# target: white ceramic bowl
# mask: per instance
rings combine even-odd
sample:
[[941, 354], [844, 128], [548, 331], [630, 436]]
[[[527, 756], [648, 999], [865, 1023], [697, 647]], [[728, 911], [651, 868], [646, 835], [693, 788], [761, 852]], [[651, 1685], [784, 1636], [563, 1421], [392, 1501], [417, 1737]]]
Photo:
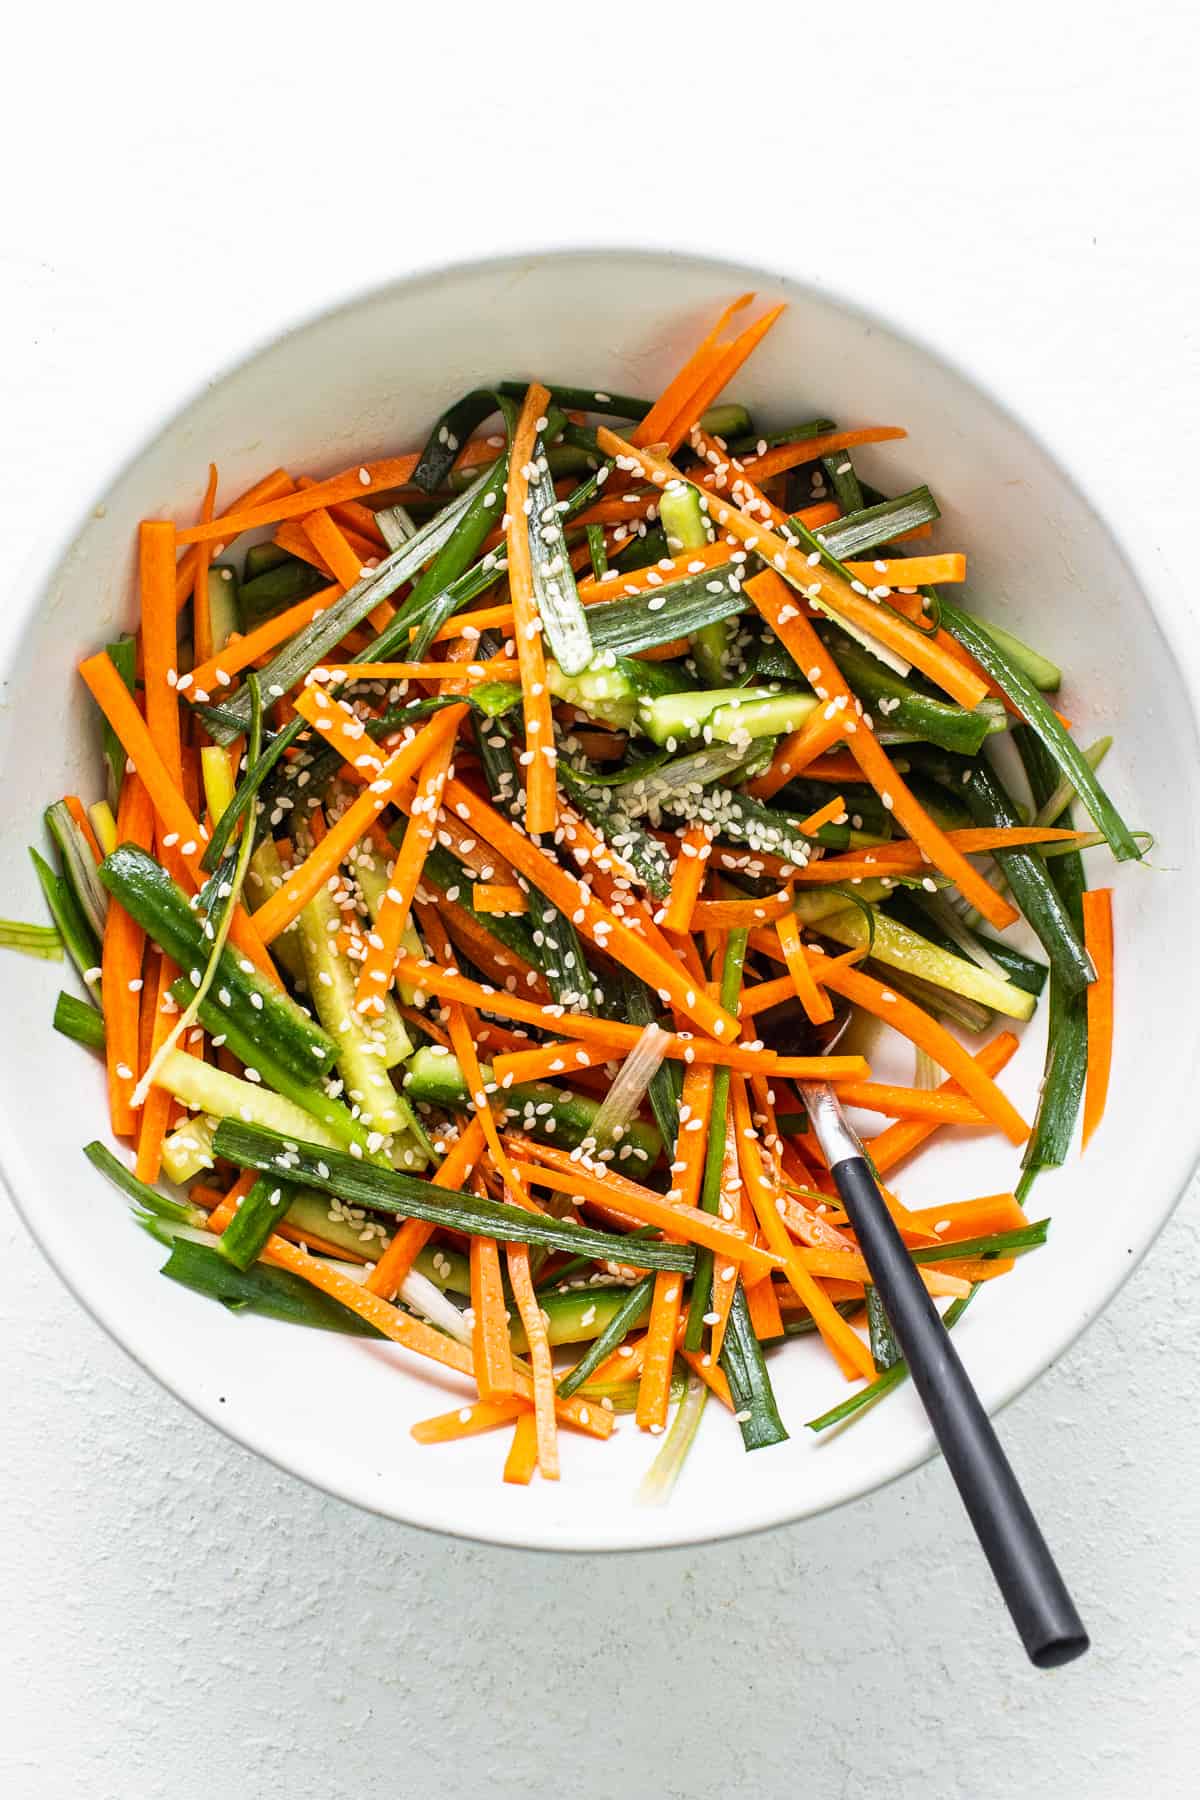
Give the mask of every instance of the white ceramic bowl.
[[[845, 423], [904, 422], [907, 440], [859, 454], [863, 472], [893, 492], [927, 479], [944, 508], [938, 542], [969, 553], [973, 604], [1056, 657], [1069, 671], [1062, 701], [1084, 742], [1109, 729], [1118, 739], [1104, 776], [1131, 823], [1156, 833], [1155, 866], [1115, 874], [1119, 1024], [1110, 1114], [1085, 1158], [1035, 1186], [1031, 1216], [1054, 1215], [1050, 1244], [982, 1295], [960, 1329], [960, 1350], [992, 1408], [1039, 1374], [1103, 1306], [1164, 1222], [1197, 1159], [1200, 965], [1189, 953], [1200, 864], [1195, 811], [1179, 784], [1197, 769], [1197, 685], [1177, 600], [1126, 549], [1037, 439], [965, 374], [876, 318], [789, 279], [700, 258], [615, 251], [524, 256], [424, 274], [355, 300], [280, 337], [204, 389], [121, 468], [35, 586], [12, 598], [1, 622], [0, 912], [41, 916], [24, 846], [39, 837], [41, 804], [66, 791], [98, 791], [97, 723], [72, 664], [133, 619], [132, 550], [139, 517], [196, 514], [198, 471], [212, 453], [229, 496], [278, 463], [316, 475], [417, 444], [444, 403], [482, 379], [534, 375], [653, 395], [726, 298], [747, 287], [787, 298], [790, 308], [735, 385], [763, 427], [826, 413]], [[656, 1446], [627, 1421], [606, 1447], [565, 1435], [563, 1481], [516, 1490], [500, 1485], [501, 1435], [425, 1450], [407, 1435], [410, 1422], [453, 1405], [461, 1391], [391, 1348], [230, 1315], [159, 1277], [160, 1249], [128, 1221], [122, 1201], [83, 1161], [79, 1145], [106, 1127], [99, 1066], [49, 1026], [60, 969], [9, 956], [3, 968], [7, 1022], [1, 1095], [3, 1172], [35, 1236], [68, 1285], [121, 1344], [180, 1398], [241, 1442], [332, 1493], [400, 1520], [496, 1543], [562, 1549], [636, 1548], [711, 1539], [795, 1519], [860, 1495], [927, 1457], [932, 1438], [906, 1389], [842, 1435], [815, 1441], [802, 1423], [847, 1391], [826, 1356], [802, 1340], [771, 1361], [788, 1443], [747, 1457], [729, 1415], [710, 1406], [682, 1483], [668, 1508], [639, 1509], [633, 1491]], [[966, 1135], [916, 1160], [899, 1187], [912, 1204], [1010, 1189], [1017, 1155], [997, 1137]], [[1031, 1110], [1042, 1056], [1036, 1027], [1005, 1079], [1021, 1105]]]

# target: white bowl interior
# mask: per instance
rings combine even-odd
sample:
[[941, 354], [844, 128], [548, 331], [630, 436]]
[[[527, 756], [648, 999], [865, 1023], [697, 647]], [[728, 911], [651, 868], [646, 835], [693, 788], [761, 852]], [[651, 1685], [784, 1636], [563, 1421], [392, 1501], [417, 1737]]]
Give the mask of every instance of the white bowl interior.
[[[791, 305], [734, 388], [768, 428], [824, 412], [844, 423], [901, 422], [907, 440], [859, 454], [864, 473], [891, 492], [927, 479], [944, 508], [936, 543], [969, 553], [972, 603], [1058, 659], [1069, 672], [1061, 701], [1085, 743], [1106, 729], [1117, 736], [1104, 776], [1132, 823], [1156, 833], [1154, 865], [1115, 874], [1120, 1024], [1109, 1116], [1085, 1158], [1035, 1187], [1030, 1216], [1054, 1216], [1050, 1245], [982, 1294], [960, 1329], [960, 1346], [989, 1404], [999, 1403], [1040, 1371], [1100, 1308], [1166, 1217], [1195, 1159], [1199, 1005], [1196, 959], [1179, 955], [1189, 942], [1197, 860], [1195, 809], [1180, 802], [1180, 771], [1196, 768], [1196, 711], [1160, 595], [1152, 600], [1115, 539], [1037, 440], [964, 375], [877, 321], [804, 286], [697, 258], [612, 252], [514, 258], [400, 282], [293, 331], [213, 383], [125, 466], [36, 591], [12, 596], [1, 634], [0, 911], [41, 916], [25, 845], [40, 838], [39, 807], [64, 791], [98, 794], [97, 724], [72, 663], [133, 619], [133, 529], [140, 516], [194, 517], [210, 455], [227, 498], [277, 464], [317, 475], [417, 444], [446, 400], [485, 379], [527, 374], [654, 394], [725, 299], [751, 285]], [[502, 1543], [580, 1549], [634, 1547], [708, 1539], [798, 1517], [862, 1494], [927, 1455], [931, 1439], [911, 1392], [901, 1393], [845, 1433], [817, 1442], [802, 1423], [848, 1391], [827, 1358], [805, 1340], [774, 1356], [771, 1367], [790, 1441], [747, 1457], [729, 1416], [710, 1406], [681, 1486], [667, 1509], [638, 1508], [633, 1492], [656, 1447], [627, 1420], [606, 1447], [565, 1436], [563, 1481], [514, 1491], [498, 1481], [506, 1444], [499, 1434], [436, 1450], [416, 1447], [406, 1428], [464, 1393], [394, 1349], [230, 1315], [157, 1276], [162, 1256], [79, 1152], [107, 1124], [98, 1063], [49, 1028], [60, 969], [10, 956], [3, 965], [8, 1027], [3, 1089], [3, 1161], [10, 1184], [41, 1244], [76, 1293], [141, 1362], [198, 1411], [274, 1461], [338, 1495], [406, 1521]], [[896, 1178], [911, 1205], [1011, 1189], [1019, 1157], [995, 1135], [961, 1134]], [[1033, 1028], [1006, 1081], [1031, 1114], [1041, 1063], [1041, 1030]], [[1108, 879], [1113, 865], [1094, 859], [1094, 879]]]

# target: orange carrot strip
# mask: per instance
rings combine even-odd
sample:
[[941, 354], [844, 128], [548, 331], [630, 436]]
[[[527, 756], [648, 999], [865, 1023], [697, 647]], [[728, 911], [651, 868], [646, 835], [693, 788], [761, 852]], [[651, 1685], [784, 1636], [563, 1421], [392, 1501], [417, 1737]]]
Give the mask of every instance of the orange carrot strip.
[[329, 666], [322, 665], [331, 685], [343, 677], [355, 680], [415, 680], [431, 682], [519, 681], [519, 670], [510, 658], [497, 658], [483, 662], [468, 662], [464, 666], [449, 662], [408, 663], [400, 662], [361, 663]]
[[809, 778], [836, 783], [856, 783], [862, 780], [862, 772], [848, 751], [833, 751], [824, 754], [810, 763], [805, 771]]
[[907, 429], [894, 426], [870, 426], [851, 430], [833, 432], [769, 448], [761, 454], [747, 455], [740, 459], [740, 467], [758, 484], [796, 467], [844, 449], [907, 438]]
[[344, 591], [335, 584], [301, 600], [243, 636], [232, 637], [222, 650], [195, 667], [188, 691], [188, 698], [202, 702], [230, 683], [231, 677], [276, 648], [326, 609]]
[[833, 1008], [828, 996], [815, 980], [802, 944], [799, 925], [794, 913], [788, 912], [776, 921], [776, 931], [794, 988], [808, 1018], [814, 1024], [826, 1023], [833, 1018]]
[[962, 582], [966, 580], [966, 557], [960, 553], [941, 553], [911, 558], [882, 558], [872, 561], [848, 561], [843, 565], [851, 574], [869, 587], [884, 585], [892, 588]]
[[819, 966], [814, 958], [814, 970], [818, 980], [873, 1015], [879, 1017], [925, 1051], [954, 1079], [988, 1119], [998, 1126], [1015, 1145], [1028, 1139], [1029, 1127], [981, 1065], [943, 1026], [911, 1001], [858, 970], [845, 967]]
[[512, 1442], [503, 1468], [503, 1480], [508, 1483], [528, 1486], [539, 1463], [536, 1416], [526, 1408], [517, 1416]]
[[853, 698], [835, 662], [778, 575], [767, 570], [746, 584], [746, 592], [803, 670], [818, 672], [812, 679], [829, 694], [831, 704], [841, 704], [843, 729], [850, 749], [866, 777], [921, 852], [959, 887], [965, 898], [997, 928], [1002, 929], [1017, 918], [1016, 910], [971, 866], [922, 807], [895, 770], [882, 746], [864, 718], [856, 717]]
[[549, 989], [542, 974], [514, 951], [501, 944], [470, 912], [441, 894], [438, 900], [438, 909], [455, 944], [467, 954], [489, 981], [504, 987], [510, 977], [515, 975], [526, 998], [544, 1005], [550, 1001]]
[[[922, 855], [920, 846], [911, 841], [897, 839], [870, 851], [853, 851], [825, 857], [812, 869], [822, 871], [822, 881], [839, 880], [858, 875], [900, 875], [918, 872], [927, 865], [929, 859]], [[1000, 850], [1034, 846], [1056, 842], [1077, 842], [1087, 834], [1059, 828], [1030, 826], [1005, 828], [954, 828], [945, 833], [947, 841], [953, 849], [963, 855], [987, 854]], [[795, 879], [803, 879], [809, 871], [801, 870]]]
[[501, 1400], [481, 1402], [420, 1421], [410, 1428], [410, 1434], [417, 1442], [430, 1445], [451, 1442], [499, 1428], [531, 1413], [527, 1401], [513, 1397]]
[[[115, 900], [110, 900], [105, 922], [101, 962], [107, 1080], [111, 1126], [115, 1136], [133, 1136], [138, 1118], [130, 1102], [139, 1074], [139, 1011], [138, 990], [130, 985], [141, 981], [145, 933]], [[118, 841], [134, 843], [148, 850], [152, 841], [153, 809], [144, 785], [137, 775], [127, 774], [122, 785], [117, 819]]]
[[[377, 560], [373, 543], [341, 527], [328, 509], [321, 508], [301, 520], [301, 526], [315, 550], [323, 557], [338, 584], [346, 591], [361, 579], [368, 564]], [[383, 631], [395, 615], [395, 608], [386, 600], [380, 600], [366, 617], [374, 630]]]
[[769, 923], [793, 912], [794, 896], [786, 889], [776, 894], [749, 900], [699, 900], [692, 911], [692, 931], [723, 931]]
[[103, 854], [91, 823], [79, 797], [75, 795], [65, 795], [62, 802], [67, 808], [72, 818], [79, 828], [87, 843], [94, 860], [98, 865], [103, 859]]
[[[752, 1279], [761, 1278], [777, 1265], [777, 1257], [755, 1246], [745, 1234], [732, 1230], [715, 1216], [690, 1205], [674, 1203], [628, 1180], [610, 1174], [600, 1178], [575, 1162], [567, 1169], [555, 1167], [546, 1153], [547, 1146], [528, 1151], [536, 1160], [515, 1163], [518, 1173], [530, 1183], [581, 1197], [585, 1202], [618, 1210], [684, 1241], [697, 1243], [744, 1267]], [[630, 1258], [637, 1260], [631, 1245]]]
[[760, 1341], [782, 1337], [784, 1328], [775, 1283], [768, 1278], [746, 1288], [746, 1296], [751, 1325]]
[[640, 444], [652, 444], [666, 439], [671, 422], [699, 390], [702, 379], [711, 372], [720, 335], [734, 315], [751, 303], [756, 296], [751, 292], [739, 296], [722, 313], [714, 325], [664, 389], [650, 410], [635, 428], [635, 440]]
[[516, 1082], [524, 1083], [559, 1074], [571, 1075], [580, 1070], [594, 1068], [620, 1055], [606, 1045], [587, 1045], [567, 1040], [527, 1050], [508, 1053], [495, 1057], [492, 1064], [493, 1077], [502, 1090]]
[[[875, 603], [855, 593], [848, 582], [824, 564], [810, 565], [804, 552], [764, 525], [748, 508], [740, 508], [731, 500], [710, 500], [709, 513], [715, 524], [745, 541], [753, 539], [759, 554], [785, 575], [795, 590], [821, 600], [848, 621], [868, 631], [899, 653], [965, 707], [973, 707], [987, 694], [987, 685], [910, 624], [891, 615]], [[682, 478], [671, 463], [636, 448], [602, 427], [597, 435], [600, 446], [660, 486]]]
[[[395, 1293], [411, 1269], [417, 1255], [437, 1228], [427, 1221], [408, 1219], [399, 1229], [367, 1279], [366, 1286], [373, 1292], [389, 1299]], [[431, 1185], [461, 1192], [485, 1148], [484, 1134], [478, 1119], [473, 1118], [466, 1125], [431, 1178]]]
[[472, 1346], [476, 1379], [481, 1399], [492, 1400], [514, 1393], [514, 1372], [498, 1247], [494, 1239], [475, 1236], [470, 1239], [470, 1298], [473, 1315]]
[[506, 497], [508, 574], [523, 698], [525, 749], [521, 761], [526, 770], [526, 829], [533, 838], [554, 830], [557, 818], [557, 790], [552, 716], [539, 614], [534, 593], [527, 510], [529, 498], [528, 468], [533, 458], [539, 421], [550, 407], [549, 391], [536, 382], [527, 391], [511, 446]]
[[1082, 1141], [1085, 1148], [1104, 1115], [1111, 1071], [1114, 1013], [1112, 889], [1086, 890], [1082, 899], [1085, 946], [1095, 967], [1096, 978], [1087, 988], [1088, 1047]]
[[921, 1231], [941, 1242], [949, 1242], [1022, 1228], [1027, 1222], [1026, 1214], [1011, 1193], [1001, 1193], [953, 1203], [936, 1205], [911, 1212], [908, 1216], [908, 1225], [915, 1231]]
[[[198, 889], [207, 878], [199, 863], [206, 834], [196, 820], [157, 751], [139, 709], [106, 653], [100, 652], [80, 664], [80, 672], [145, 785], [155, 814], [168, 833], [180, 838], [178, 853]], [[258, 933], [240, 905], [235, 911], [231, 933], [232, 941], [255, 963], [261, 973], [277, 987], [281, 982]]]
[[671, 1378], [682, 1303], [683, 1279], [677, 1272], [659, 1271], [655, 1277], [646, 1341], [643, 1371], [639, 1388], [635, 1417], [638, 1427], [657, 1435], [664, 1431], [669, 1404]]
[[972, 1100], [964, 1095], [935, 1090], [920, 1089], [901, 1085], [869, 1082], [838, 1084], [838, 1096], [843, 1104], [878, 1112], [896, 1119], [932, 1120], [940, 1124], [980, 1125], [987, 1122], [984, 1115]]
[[[193, 585], [193, 629], [194, 661], [204, 661], [211, 657], [213, 648], [208, 586], [208, 577], [212, 554], [210, 545], [195, 546], [195, 571]], [[210, 521], [213, 517], [218, 477], [216, 465], [210, 463], [207, 485], [200, 516], [202, 522]], [[177, 571], [173, 569], [173, 580]]]
[[361, 1011], [374, 1006], [376, 997], [390, 987], [393, 967], [429, 851], [433, 847], [445, 783], [454, 755], [457, 729], [468, 708], [451, 708], [436, 716], [445, 722], [445, 729], [420, 769], [418, 788], [401, 846], [395, 857], [392, 874], [372, 932], [368, 938], [368, 954], [362, 963], [356, 988], [356, 1003]]
[[741, 1169], [748, 1197], [763, 1234], [772, 1251], [782, 1259], [787, 1277], [797, 1296], [807, 1306], [823, 1338], [860, 1374], [869, 1379], [873, 1378], [876, 1370], [868, 1347], [841, 1317], [800, 1258], [800, 1251], [791, 1238], [777, 1209], [775, 1185], [767, 1177], [759, 1139], [753, 1127], [744, 1079], [735, 1075], [730, 1083], [733, 1119]]
[[[871, 1278], [865, 1259], [855, 1250], [800, 1246], [794, 1252], [809, 1274], [817, 1279], [840, 1278], [868, 1284]], [[925, 1289], [935, 1297], [963, 1297], [968, 1290], [968, 1283], [955, 1276], [947, 1276], [942, 1269], [922, 1267], [919, 1272]]]
[[698, 364], [698, 381], [681, 401], [665, 430], [655, 432], [652, 415], [638, 424], [637, 435], [639, 443], [648, 444], [665, 441], [670, 455], [718, 397], [785, 309], [782, 303], [767, 312], [726, 345], [715, 344], [712, 355]]
[[[234, 510], [244, 510], [273, 500], [281, 495], [294, 493], [295, 485], [285, 470], [280, 468], [273, 471], [239, 496], [234, 505]], [[177, 610], [182, 608], [193, 593], [199, 556], [198, 546], [194, 545], [185, 550], [175, 568], [175, 585]], [[211, 517], [205, 519], [202, 512], [201, 523], [210, 523]], [[226, 545], [236, 533], [232, 533], [225, 540]]]
[[528, 900], [526, 895], [517, 885], [490, 883], [476, 883], [473, 887], [473, 905], [476, 912], [503, 915], [524, 914], [528, 912]]
[[[269, 942], [291, 923], [334, 872], [394, 796], [396, 788], [419, 768], [437, 746], [457, 731], [457, 708], [435, 715], [386, 761], [366, 791], [346, 810], [305, 862], [291, 870], [286, 880], [255, 913], [256, 926], [264, 941]], [[298, 699], [297, 710], [315, 724], [330, 702], [316, 699], [310, 688]]]
[[704, 883], [712, 842], [711, 835], [702, 825], [692, 824], [686, 830], [674, 865], [667, 908], [660, 922], [665, 931], [685, 933], [691, 929], [693, 911]]
[[731, 1041], [736, 1037], [736, 1021], [704, 992], [675, 961], [669, 962], [644, 938], [597, 901], [589, 885], [574, 878], [463, 783], [455, 779], [446, 783], [445, 798], [447, 810], [455, 812], [576, 924], [584, 936], [662, 993], [672, 1006], [710, 1036]]
[[[879, 1174], [886, 1173], [929, 1138], [939, 1128], [937, 1120], [908, 1120], [894, 1124], [870, 1140], [871, 1157]], [[1008, 1031], [999, 1033], [977, 1053], [974, 1059], [987, 1075], [994, 1076], [1005, 1067], [1018, 1047], [1018, 1039]], [[954, 1094], [963, 1091], [952, 1078], [933, 1091], [940, 1094]]]
[[669, 559], [663, 559], [648, 567], [627, 572], [611, 571], [601, 578], [591, 578], [578, 584], [579, 597], [582, 603], [608, 601], [628, 597], [659, 588], [710, 568], [720, 567], [730, 562], [734, 547], [725, 541], [702, 546]]
[[534, 1407], [537, 1459], [538, 1468], [544, 1480], [558, 1480], [560, 1471], [557, 1439], [553, 1366], [545, 1320], [534, 1287], [530, 1268], [529, 1247], [524, 1244], [508, 1244], [506, 1248], [506, 1258], [512, 1290], [526, 1338], [533, 1372]]
[[845, 729], [840, 714], [827, 704], [811, 715], [799, 729], [785, 737], [778, 747], [767, 771], [747, 786], [747, 791], [754, 799], [769, 800], [793, 777], [803, 772], [843, 737]]
[[171, 521], [147, 520], [139, 526], [139, 570], [141, 597], [141, 643], [144, 675], [146, 724], [152, 741], [175, 787], [182, 787], [181, 729], [176, 689], [178, 654], [174, 597], [175, 562], [175, 527]]
[[825, 825], [842, 821], [846, 818], [846, 805], [843, 796], [839, 794], [798, 823], [796, 830], [804, 835], [813, 835]]
[[359, 466], [297, 492], [280, 494], [264, 504], [238, 505], [231, 513], [180, 531], [177, 542], [185, 545], [211, 541], [227, 541], [240, 533], [276, 524], [281, 520], [302, 517], [316, 509], [351, 500], [361, 500], [370, 494], [405, 486], [420, 458], [413, 454], [404, 457], [385, 459]]

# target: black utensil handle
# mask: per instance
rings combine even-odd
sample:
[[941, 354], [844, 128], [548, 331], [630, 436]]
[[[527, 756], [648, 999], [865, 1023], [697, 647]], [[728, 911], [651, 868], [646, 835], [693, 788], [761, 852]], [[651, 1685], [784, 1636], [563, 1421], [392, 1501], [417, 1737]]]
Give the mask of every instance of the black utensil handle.
[[889, 1213], [866, 1161], [857, 1156], [835, 1163], [832, 1174], [894, 1332], [941, 1449], [1030, 1659], [1040, 1668], [1058, 1667], [1087, 1651], [1089, 1639], [1057, 1567], [992, 1426]]

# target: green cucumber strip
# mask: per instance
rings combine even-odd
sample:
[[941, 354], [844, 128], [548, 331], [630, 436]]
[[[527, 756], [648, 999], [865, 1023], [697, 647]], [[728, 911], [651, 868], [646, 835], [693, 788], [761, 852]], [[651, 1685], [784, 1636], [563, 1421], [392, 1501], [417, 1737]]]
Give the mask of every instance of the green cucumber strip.
[[[285, 994], [267, 984], [247, 960], [226, 945], [218, 962], [214, 991], [219, 1004], [242, 1022], [247, 1035], [269, 1043], [275, 1060], [292, 1070], [302, 1082], [310, 1083], [329, 1072], [338, 1050], [333, 1039]], [[106, 888], [190, 979], [207, 961], [208, 947], [199, 919], [182, 892], [161, 865], [135, 845], [119, 845], [103, 863], [99, 872]]]
[[945, 600], [940, 601], [944, 626], [976, 659], [982, 668], [997, 682], [1048, 751], [1062, 774], [1070, 780], [1098, 830], [1102, 831], [1118, 861], [1140, 860], [1142, 853], [1136, 841], [1099, 782], [1090, 765], [1033, 683], [1001, 650], [985, 628], [970, 615]]
[[[698, 1204], [701, 1210], [714, 1215], [718, 1212], [721, 1182], [727, 1146], [730, 1078], [730, 1069], [718, 1067], [714, 1073], [708, 1138]], [[697, 1352], [703, 1343], [704, 1315], [708, 1310], [711, 1296], [714, 1253], [702, 1246], [697, 1248], [696, 1263], [684, 1340], [685, 1349]], [[720, 1001], [722, 1006], [735, 1013], [741, 991], [749, 932], [743, 928], [728, 933], [721, 971]]]
[[41, 888], [59, 935], [91, 994], [99, 1005], [101, 948], [66, 880], [54, 871], [36, 849], [30, 847], [30, 854]]
[[316, 593], [327, 584], [327, 577], [314, 565], [289, 555], [256, 575], [244, 579], [238, 592], [239, 625], [243, 634], [250, 632], [285, 608]]
[[[908, 1376], [908, 1364], [902, 1359], [894, 1363], [866, 1387], [820, 1416], [807, 1422], [807, 1430], [820, 1432], [845, 1422], [873, 1405], [901, 1384]], [[968, 1295], [954, 1301], [943, 1316], [943, 1325], [948, 1332], [956, 1325], [981, 1284], [976, 1283]]]
[[[210, 623], [214, 653], [224, 650], [231, 636], [239, 629], [238, 583], [235, 570], [227, 565], [214, 564], [209, 568], [207, 581]], [[113, 646], [108, 646], [111, 658]]]
[[47, 925], [0, 919], [0, 947], [16, 950], [35, 958], [43, 960], [62, 960], [64, 952], [63, 940], [56, 925]]
[[1023, 1021], [1033, 1016], [1034, 998], [1010, 981], [1005, 981], [955, 952], [947, 951], [911, 927], [885, 913], [876, 912], [873, 937], [859, 910], [851, 908], [822, 920], [821, 931], [849, 948], [867, 948], [874, 961], [913, 975], [1005, 1015]]
[[739, 1281], [734, 1293], [720, 1359], [728, 1381], [745, 1448], [750, 1451], [786, 1440], [788, 1435], [780, 1417], [762, 1350], [753, 1328], [743, 1287]]
[[591, 1253], [597, 1261], [618, 1260], [648, 1269], [671, 1269], [690, 1275], [695, 1261], [690, 1246], [619, 1236], [532, 1213], [511, 1205], [435, 1187], [430, 1183], [395, 1171], [378, 1168], [316, 1144], [296, 1140], [227, 1118], [219, 1127], [214, 1142], [217, 1153], [239, 1164], [337, 1194], [341, 1199], [405, 1217], [416, 1217], [466, 1235], [494, 1237], [501, 1242], [524, 1242], [570, 1253]]
[[257, 1262], [243, 1271], [236, 1267], [215, 1248], [177, 1237], [160, 1273], [198, 1293], [221, 1302], [232, 1312], [249, 1311], [288, 1322], [353, 1335], [377, 1337], [383, 1335], [364, 1319], [291, 1272]]
[[[569, 1398], [619, 1346], [631, 1330], [636, 1328], [648, 1314], [654, 1286], [654, 1276], [646, 1275], [633, 1288], [618, 1290], [619, 1296], [611, 1307], [607, 1322], [583, 1357], [558, 1382], [556, 1390], [559, 1398]], [[589, 1306], [599, 1311], [598, 1290], [584, 1290]], [[544, 1296], [539, 1303], [546, 1309], [549, 1296]], [[514, 1344], [514, 1348], [521, 1349], [521, 1344]]]
[[747, 562], [725, 565], [665, 585], [651, 594], [643, 593], [587, 607], [589, 634], [597, 658], [607, 653], [630, 656], [679, 638], [693, 638], [701, 629], [747, 610], [739, 575], [731, 571], [748, 569]]
[[268, 1239], [278, 1224], [288, 1213], [293, 1193], [291, 1185], [273, 1178], [260, 1177], [242, 1199], [217, 1242], [218, 1253], [238, 1269], [244, 1271], [257, 1261]]
[[53, 1027], [63, 1035], [92, 1049], [103, 1050], [105, 1045], [105, 1024], [102, 1014], [92, 1005], [67, 992], [59, 992], [53, 1018]]
[[[1000, 626], [993, 622], [975, 621], [995, 645], [1034, 685], [1041, 692], [1057, 692], [1061, 685], [1062, 671], [1058, 666]], [[939, 609], [942, 603], [938, 597]]]

